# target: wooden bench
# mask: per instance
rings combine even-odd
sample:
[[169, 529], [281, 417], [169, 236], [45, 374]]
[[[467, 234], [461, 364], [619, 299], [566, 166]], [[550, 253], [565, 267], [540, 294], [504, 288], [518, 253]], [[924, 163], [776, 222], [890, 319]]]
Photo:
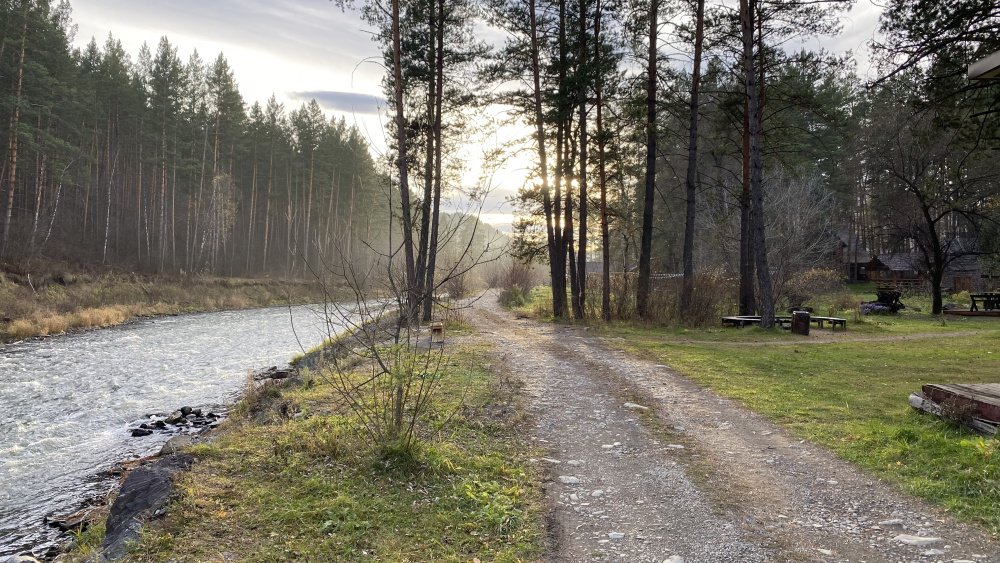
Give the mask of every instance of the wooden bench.
[[1000, 309], [1000, 293], [994, 292], [987, 292], [985, 293], [974, 293], [970, 294], [971, 304], [970, 311], [978, 311], [977, 301], [982, 304], [982, 310], [993, 310]]
[[[726, 316], [721, 318], [723, 326], [732, 326], [738, 328], [743, 328], [749, 325], [760, 324], [761, 320], [760, 316]], [[810, 316], [810, 321], [817, 324], [817, 328], [823, 328], [825, 323], [830, 323], [832, 330], [839, 326], [846, 330], [846, 319], [832, 317]], [[775, 323], [782, 328], [790, 328], [792, 316], [775, 316]]]
[[[747, 316], [726, 316], [722, 317], [722, 324], [739, 328], [743, 328], [749, 325], [761, 324], [761, 316]], [[774, 322], [782, 328], [786, 328], [790, 327], [791, 321], [791, 316], [774, 316]]]
[[810, 319], [811, 322], [817, 323], [818, 328], [822, 329], [825, 322], [829, 322], [831, 326], [831, 330], [835, 330], [837, 326], [841, 326], [846, 331], [846, 319], [832, 317], [812, 316]]

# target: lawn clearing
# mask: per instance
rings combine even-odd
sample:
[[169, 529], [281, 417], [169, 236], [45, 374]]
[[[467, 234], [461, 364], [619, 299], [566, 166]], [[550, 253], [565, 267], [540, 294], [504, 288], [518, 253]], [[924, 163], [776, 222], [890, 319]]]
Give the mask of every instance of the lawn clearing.
[[[199, 459], [192, 471], [181, 475], [178, 484], [181, 495], [162, 524], [146, 532], [126, 561], [473, 561], [536, 561], [542, 557], [543, 531], [539, 507], [540, 497], [528, 460], [530, 450], [517, 429], [521, 421], [516, 384], [494, 374], [488, 345], [463, 345], [451, 343], [429, 423], [420, 429], [420, 446], [410, 454], [387, 448], [371, 448], [349, 429], [349, 416], [321, 375], [305, 386], [262, 395], [272, 404], [268, 410], [247, 409], [244, 422], [235, 421], [209, 445], [196, 446], [191, 452]], [[261, 424], [261, 416], [272, 420]]]
[[[607, 339], [611, 344], [668, 365], [688, 377], [788, 427], [794, 434], [822, 445], [873, 474], [940, 505], [964, 520], [978, 522], [996, 535], [1000, 530], [1000, 477], [998, 441], [982, 438], [930, 416], [919, 414], [908, 406], [907, 397], [926, 383], [1000, 383], [1000, 334], [994, 332], [976, 335], [885, 341], [862, 341], [808, 345], [770, 345], [748, 346], [689, 341], [710, 339], [714, 332], [690, 331], [688, 342], [678, 341], [677, 333], [635, 328], [615, 335], [625, 339]], [[932, 328], [911, 319], [896, 319], [898, 334], [933, 333]], [[769, 331], [726, 329], [756, 339], [760, 336], [793, 344], [785, 334], [761, 334]], [[995, 319], [978, 319], [965, 326], [986, 327]]]

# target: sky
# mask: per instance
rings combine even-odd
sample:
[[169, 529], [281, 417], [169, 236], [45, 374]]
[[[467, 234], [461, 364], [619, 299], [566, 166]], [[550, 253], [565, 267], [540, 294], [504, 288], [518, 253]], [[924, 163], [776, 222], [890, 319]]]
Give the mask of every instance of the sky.
[[[374, 154], [381, 154], [387, 145], [382, 125], [388, 120], [382, 100], [381, 81], [385, 72], [377, 44], [371, 38], [371, 27], [363, 21], [357, 8], [342, 10], [328, 0], [71, 0], [74, 22], [79, 26], [74, 43], [83, 48], [93, 36], [101, 46], [111, 32], [134, 58], [145, 41], [154, 52], [160, 37], [166, 35], [184, 62], [195, 49], [207, 63], [223, 52], [234, 73], [241, 92], [248, 105], [258, 100], [263, 105], [272, 94], [290, 111], [315, 98], [329, 116], [345, 117], [349, 124], [355, 124], [370, 142]], [[869, 70], [866, 43], [874, 37], [880, 9], [869, 0], [859, 0], [843, 20], [843, 33], [835, 38], [809, 38], [803, 45], [814, 50], [821, 46], [833, 53], [855, 52], [860, 76], [865, 77]], [[524, 183], [527, 163], [513, 158], [510, 165], [496, 174], [493, 189], [483, 211], [488, 221], [508, 230], [512, 212], [503, 202]], [[469, 154], [471, 168], [476, 168], [477, 154]], [[478, 175], [471, 169], [466, 181], [472, 183]]]

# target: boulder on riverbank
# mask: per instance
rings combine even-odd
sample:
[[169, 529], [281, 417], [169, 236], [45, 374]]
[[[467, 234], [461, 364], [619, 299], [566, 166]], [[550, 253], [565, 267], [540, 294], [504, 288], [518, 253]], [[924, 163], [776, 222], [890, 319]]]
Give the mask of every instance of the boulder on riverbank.
[[172, 491], [173, 476], [176, 472], [188, 469], [192, 461], [191, 456], [180, 454], [172, 454], [155, 460], [132, 471], [124, 481], [116, 499], [112, 505], [106, 523], [106, 530], [101, 552], [90, 559], [89, 563], [101, 563], [121, 558], [127, 552], [129, 543], [136, 541], [143, 525], [150, 520], [163, 514]]
[[259, 381], [273, 379], [286, 379], [295, 376], [297, 373], [295, 369], [291, 367], [279, 368], [276, 366], [272, 366], [266, 369], [255, 371], [252, 376], [255, 381]]
[[187, 448], [194, 444], [194, 438], [188, 435], [172, 436], [162, 447], [158, 455], [161, 456], [166, 456], [181, 453]]

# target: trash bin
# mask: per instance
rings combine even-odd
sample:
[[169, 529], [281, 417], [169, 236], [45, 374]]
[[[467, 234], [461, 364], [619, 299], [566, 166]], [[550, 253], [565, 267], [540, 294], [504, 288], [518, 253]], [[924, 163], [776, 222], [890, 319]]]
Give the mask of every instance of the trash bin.
[[806, 311], [796, 311], [792, 313], [791, 326], [791, 332], [802, 335], [808, 335], [810, 327], [810, 313]]

